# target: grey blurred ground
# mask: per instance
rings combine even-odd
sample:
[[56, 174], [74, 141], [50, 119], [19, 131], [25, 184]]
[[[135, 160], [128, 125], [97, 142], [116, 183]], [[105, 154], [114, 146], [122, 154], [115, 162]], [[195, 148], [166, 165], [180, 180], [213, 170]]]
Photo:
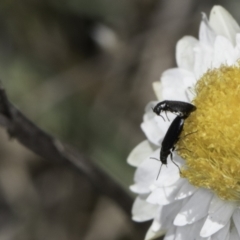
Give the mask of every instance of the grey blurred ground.
[[[155, 99], [151, 86], [152, 82], [158, 80], [161, 72], [167, 68], [175, 66], [174, 53], [176, 41], [184, 35], [197, 35], [202, 10], [208, 14], [213, 4], [221, 4], [233, 13], [235, 18], [240, 20], [239, 10], [240, 2], [236, 0], [223, 1], [205, 0], [198, 1], [194, 0], [78, 0], [8, 1], [0, 1], [0, 76], [10, 98], [28, 117], [48, 132], [74, 146], [81, 152], [90, 157], [100, 166], [127, 189], [132, 180], [134, 170], [124, 162], [128, 154], [135, 145], [144, 139], [139, 127], [145, 105], [151, 100]], [[38, 157], [10, 139], [5, 132], [0, 130], [0, 240], [118, 240], [143, 239], [143, 230], [148, 225], [134, 225], [129, 218], [115, 203], [99, 194], [84, 177], [61, 165], [51, 163]]]

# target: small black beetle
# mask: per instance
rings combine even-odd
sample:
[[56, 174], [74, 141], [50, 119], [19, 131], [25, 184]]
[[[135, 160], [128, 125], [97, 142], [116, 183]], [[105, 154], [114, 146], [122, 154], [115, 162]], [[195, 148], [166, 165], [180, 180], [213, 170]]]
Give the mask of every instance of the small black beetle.
[[[171, 161], [179, 168], [179, 172], [180, 170], [179, 166], [173, 161], [172, 157], [172, 153], [175, 149], [175, 145], [179, 139], [179, 137], [183, 129], [184, 121], [185, 118], [180, 116], [177, 116], [173, 121], [168, 129], [164, 138], [161, 145], [160, 158], [160, 160], [162, 164], [158, 173], [157, 179], [158, 179], [161, 169], [161, 168], [163, 164], [167, 165], [167, 159], [170, 153]], [[160, 161], [156, 158], [150, 158], [153, 159]]]
[[157, 104], [153, 109], [154, 112], [158, 115], [162, 117], [160, 113], [164, 111], [166, 115], [167, 110], [173, 113], [175, 113], [179, 116], [183, 118], [187, 118], [190, 114], [192, 112], [196, 110], [196, 107], [193, 105], [189, 103], [180, 101], [174, 101], [166, 100]]

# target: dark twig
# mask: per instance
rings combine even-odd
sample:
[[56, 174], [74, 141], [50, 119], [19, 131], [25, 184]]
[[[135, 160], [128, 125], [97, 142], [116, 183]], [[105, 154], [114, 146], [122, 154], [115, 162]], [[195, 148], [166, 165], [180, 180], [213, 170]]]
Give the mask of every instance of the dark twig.
[[120, 206], [129, 216], [131, 212], [132, 199], [129, 195], [120, 185], [88, 159], [76, 151], [65, 145], [42, 130], [28, 119], [12, 104], [8, 100], [6, 93], [2, 86], [0, 86], [0, 125], [6, 129], [11, 137], [17, 139], [20, 143], [40, 156], [51, 161], [60, 162], [70, 165], [79, 172], [87, 177], [101, 194], [103, 194], [107, 196]]

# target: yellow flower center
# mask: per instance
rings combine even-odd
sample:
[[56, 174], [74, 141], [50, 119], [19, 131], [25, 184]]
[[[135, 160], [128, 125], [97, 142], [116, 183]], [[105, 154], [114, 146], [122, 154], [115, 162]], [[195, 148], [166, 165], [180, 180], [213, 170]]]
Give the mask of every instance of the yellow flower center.
[[185, 121], [184, 130], [177, 145], [178, 152], [182, 158], [186, 160], [186, 164], [181, 170], [181, 176], [188, 179], [191, 184], [198, 187], [203, 187], [212, 190], [221, 198], [225, 200], [236, 201], [240, 201], [240, 63], [235, 66], [228, 67], [223, 65], [218, 69], [208, 71], [198, 82], [195, 89], [196, 95], [193, 104], [198, 108]]

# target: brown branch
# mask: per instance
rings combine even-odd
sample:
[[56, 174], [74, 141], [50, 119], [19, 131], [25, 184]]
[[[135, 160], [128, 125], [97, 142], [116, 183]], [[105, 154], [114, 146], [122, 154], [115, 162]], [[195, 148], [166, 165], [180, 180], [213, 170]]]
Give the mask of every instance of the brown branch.
[[6, 129], [11, 137], [17, 139], [20, 143], [40, 156], [44, 158], [52, 161], [65, 163], [71, 166], [80, 173], [85, 175], [88, 180], [93, 184], [100, 193], [105, 195], [111, 199], [116, 203], [129, 215], [130, 215], [132, 203], [132, 199], [128, 193], [114, 180], [108, 175], [95, 165], [92, 161], [71, 148], [62, 143], [45, 132], [38, 127], [20, 112], [14, 105], [9, 102], [4, 89], [0, 85], [0, 125]]

